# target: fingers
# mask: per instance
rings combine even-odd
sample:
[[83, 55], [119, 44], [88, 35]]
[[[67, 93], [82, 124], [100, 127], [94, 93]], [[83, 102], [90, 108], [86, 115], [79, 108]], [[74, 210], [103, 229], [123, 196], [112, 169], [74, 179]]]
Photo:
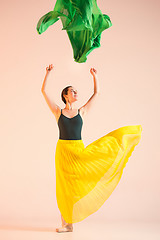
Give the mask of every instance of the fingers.
[[96, 69], [94, 68], [93, 67], [93, 72], [97, 73], [96, 72]]
[[52, 63], [51, 65], [50, 63], [48, 71], [49, 70], [50, 71], [53, 67]]
[[53, 64], [49, 65], [49, 68], [52, 69], [53, 68]]
[[53, 69], [53, 64], [50, 64], [49, 67], [46, 67], [46, 70], [49, 71]]
[[96, 75], [97, 71], [95, 68], [91, 68], [90, 70], [91, 74], [95, 73]]

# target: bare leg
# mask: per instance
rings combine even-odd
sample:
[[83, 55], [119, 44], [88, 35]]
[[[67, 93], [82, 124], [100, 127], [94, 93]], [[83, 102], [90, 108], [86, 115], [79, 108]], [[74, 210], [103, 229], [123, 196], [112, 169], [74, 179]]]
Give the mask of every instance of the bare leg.
[[67, 224], [65, 220], [63, 218], [61, 214], [62, 227]]
[[73, 232], [73, 227], [72, 223], [66, 223], [66, 222], [63, 218], [61, 214], [62, 227], [58, 228], [56, 228], [56, 232], [60, 232], [58, 233], [63, 232]]

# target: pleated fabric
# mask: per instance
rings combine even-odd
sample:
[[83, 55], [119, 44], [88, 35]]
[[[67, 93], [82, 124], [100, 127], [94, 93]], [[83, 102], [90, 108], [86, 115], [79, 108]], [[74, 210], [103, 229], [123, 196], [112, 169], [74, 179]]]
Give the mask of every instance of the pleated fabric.
[[61, 19], [63, 26], [62, 30], [66, 30], [73, 49], [74, 59], [77, 62], [81, 63], [87, 61], [87, 55], [94, 49], [100, 47], [100, 43], [101, 35], [102, 31], [112, 26], [111, 20], [108, 15], [102, 13], [100, 9], [98, 8], [96, 0], [57, 0], [55, 5], [54, 10], [49, 12], [40, 18], [37, 24], [36, 28], [38, 33], [41, 34], [50, 26], [60, 19]]
[[57, 143], [55, 155], [56, 181], [56, 195], [58, 207], [64, 219], [68, 223], [74, 223], [79, 222], [95, 212], [104, 204], [118, 184], [121, 178], [125, 166], [135, 147], [140, 141], [141, 137], [142, 125], [133, 125], [131, 126], [127, 126], [121, 127], [109, 133], [93, 142], [85, 147], [82, 140], [65, 140], [59, 139]]

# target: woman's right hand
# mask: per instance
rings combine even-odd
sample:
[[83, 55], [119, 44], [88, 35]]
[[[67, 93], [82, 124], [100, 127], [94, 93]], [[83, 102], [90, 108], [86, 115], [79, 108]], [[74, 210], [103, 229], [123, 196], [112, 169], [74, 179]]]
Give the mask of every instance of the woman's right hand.
[[97, 70], [95, 68], [91, 68], [90, 70], [90, 74], [91, 73], [93, 77], [97, 74]]
[[46, 73], [47, 73], [53, 69], [53, 64], [50, 64], [49, 67], [46, 67]]

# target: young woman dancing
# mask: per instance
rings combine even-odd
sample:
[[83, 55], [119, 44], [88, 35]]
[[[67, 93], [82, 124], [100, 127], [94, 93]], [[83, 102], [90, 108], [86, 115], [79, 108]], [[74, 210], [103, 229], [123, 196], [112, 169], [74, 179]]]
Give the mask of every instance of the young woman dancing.
[[59, 138], [56, 147], [55, 159], [56, 177], [56, 195], [58, 207], [61, 213], [62, 227], [56, 228], [57, 232], [73, 232], [73, 223], [79, 222], [95, 212], [100, 208], [109, 197], [120, 181], [124, 168], [135, 147], [140, 141], [141, 137], [142, 125], [134, 125], [121, 127], [99, 138], [85, 147], [81, 136], [81, 132], [83, 123], [83, 117], [93, 105], [99, 94], [99, 84], [96, 70], [93, 68], [89, 69], [93, 77], [94, 87], [94, 93], [86, 103], [78, 109], [74, 109], [74, 104], [78, 99], [77, 90], [72, 86], [68, 86], [64, 88], [61, 94], [62, 101], [66, 104], [63, 110], [50, 99], [45, 90], [46, 80], [49, 72], [54, 68], [52, 64], [46, 67], [46, 75], [41, 90], [45, 99], [56, 119], [59, 129]]

